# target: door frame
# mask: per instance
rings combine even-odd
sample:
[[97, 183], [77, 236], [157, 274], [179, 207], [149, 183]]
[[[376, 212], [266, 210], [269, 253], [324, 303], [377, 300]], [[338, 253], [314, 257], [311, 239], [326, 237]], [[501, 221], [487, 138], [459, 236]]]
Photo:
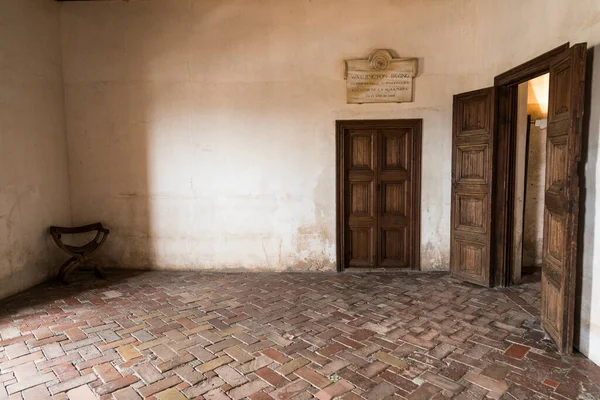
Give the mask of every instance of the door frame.
[[568, 42], [495, 77], [494, 84], [496, 88], [496, 147], [494, 168], [495, 182], [493, 189], [493, 208], [495, 217], [492, 223], [494, 235], [493, 242], [492, 260], [494, 281], [495, 286], [509, 286], [513, 284], [514, 268], [511, 255], [514, 249], [513, 239], [514, 233], [514, 220], [515, 192], [514, 187], [516, 171], [514, 167], [516, 152], [518, 85], [531, 79], [548, 73], [553, 60], [571, 47]]
[[344, 196], [345, 188], [344, 153], [346, 136], [344, 132], [348, 129], [358, 129], [413, 128], [414, 133], [412, 146], [414, 177], [414, 187], [412, 201], [414, 205], [412, 209], [414, 225], [412, 240], [410, 244], [412, 257], [410, 261], [410, 270], [420, 270], [421, 218], [421, 184], [422, 146], [422, 119], [378, 119], [374, 120], [336, 120], [336, 237], [337, 271], [344, 272], [346, 263], [345, 234], [346, 229]]

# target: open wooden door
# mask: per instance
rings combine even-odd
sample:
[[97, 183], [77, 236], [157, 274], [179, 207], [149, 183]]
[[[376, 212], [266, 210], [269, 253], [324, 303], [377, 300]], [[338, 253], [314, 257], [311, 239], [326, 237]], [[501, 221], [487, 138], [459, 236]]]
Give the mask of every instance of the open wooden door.
[[567, 354], [571, 354], [573, 347], [574, 313], [576, 277], [579, 189], [579, 159], [581, 148], [581, 133], [584, 100], [586, 54], [587, 48], [586, 44], [577, 44], [555, 58], [550, 67], [547, 143], [543, 247], [543, 261], [541, 291], [541, 312], [542, 326], [555, 341], [560, 351]]
[[494, 143], [494, 108], [495, 91], [492, 87], [454, 96], [453, 111], [452, 189], [451, 208], [451, 272], [453, 277], [478, 285], [491, 286], [492, 282], [491, 263], [491, 245], [492, 175]]

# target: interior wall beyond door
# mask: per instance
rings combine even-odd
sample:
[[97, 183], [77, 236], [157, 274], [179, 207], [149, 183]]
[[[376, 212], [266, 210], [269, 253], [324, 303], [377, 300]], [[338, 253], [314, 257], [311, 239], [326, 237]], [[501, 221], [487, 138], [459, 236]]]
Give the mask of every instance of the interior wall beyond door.
[[521, 276], [521, 270], [523, 254], [523, 233], [524, 227], [523, 223], [525, 206], [525, 177], [527, 156], [527, 126], [528, 122], [527, 115], [527, 89], [528, 85], [526, 82], [519, 85], [518, 90], [517, 121], [517, 128], [515, 156], [515, 176], [513, 226], [514, 226], [511, 282], [515, 284], [519, 283]]
[[522, 267], [538, 267], [542, 265], [543, 259], [542, 254], [543, 234], [544, 200], [546, 161], [547, 116], [549, 81], [549, 75], [545, 74], [529, 81], [527, 85], [528, 89], [527, 100], [527, 113], [530, 117], [531, 123], [529, 127], [529, 140], [527, 162], [526, 193], [524, 214], [523, 251]]

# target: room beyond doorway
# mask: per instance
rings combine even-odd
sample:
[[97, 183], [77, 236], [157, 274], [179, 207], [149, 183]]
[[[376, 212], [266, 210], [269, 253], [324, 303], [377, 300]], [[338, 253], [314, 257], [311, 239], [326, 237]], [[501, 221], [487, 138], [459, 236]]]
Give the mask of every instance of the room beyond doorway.
[[337, 165], [337, 240], [338, 272], [348, 268], [403, 268], [420, 269], [420, 201], [421, 179], [421, 135], [422, 119], [401, 119], [397, 120], [365, 120], [337, 121], [336, 161]]
[[514, 213], [512, 259], [512, 283], [539, 281], [543, 259], [544, 197], [545, 189], [547, 128], [549, 85], [549, 74], [545, 74], [518, 85], [518, 90], [516, 146], [515, 150], [514, 201]]

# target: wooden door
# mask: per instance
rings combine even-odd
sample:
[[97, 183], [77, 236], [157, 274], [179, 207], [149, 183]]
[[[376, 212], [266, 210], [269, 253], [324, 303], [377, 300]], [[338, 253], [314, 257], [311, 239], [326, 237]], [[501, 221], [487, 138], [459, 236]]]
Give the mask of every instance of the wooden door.
[[477, 285], [492, 286], [491, 262], [491, 237], [492, 177], [494, 141], [494, 105], [495, 91], [493, 87], [454, 96], [453, 111], [452, 189], [451, 198], [451, 275], [457, 278]]
[[415, 149], [412, 145], [415, 141], [416, 131], [411, 127], [402, 128], [398, 127], [393, 129], [379, 129], [378, 134], [378, 147], [379, 153], [377, 169], [378, 223], [377, 247], [378, 253], [378, 266], [392, 268], [409, 268], [415, 257], [411, 252], [418, 251], [411, 242], [411, 238], [420, 233], [414, 231], [418, 225], [414, 219], [413, 208], [419, 206], [413, 202], [415, 187], [415, 170], [419, 167], [413, 162]]
[[576, 282], [576, 268], [579, 191], [579, 159], [581, 148], [581, 131], [584, 106], [584, 93], [586, 58], [586, 43], [573, 46], [552, 62], [550, 70], [547, 141], [543, 247], [543, 260], [541, 290], [541, 312], [542, 326], [555, 341], [561, 352], [571, 354], [573, 347], [574, 313]]
[[361, 267], [372, 268], [377, 266], [376, 250], [377, 246], [377, 211], [378, 205], [376, 195], [376, 178], [378, 160], [377, 143], [377, 130], [369, 129], [348, 129], [345, 152], [346, 189], [344, 194], [346, 207], [345, 212], [347, 225], [345, 237], [345, 247], [348, 255], [347, 259], [348, 267]]
[[338, 255], [340, 270], [350, 267], [357, 268], [418, 268], [420, 245], [420, 172], [421, 120], [378, 120], [374, 121], [338, 121]]

